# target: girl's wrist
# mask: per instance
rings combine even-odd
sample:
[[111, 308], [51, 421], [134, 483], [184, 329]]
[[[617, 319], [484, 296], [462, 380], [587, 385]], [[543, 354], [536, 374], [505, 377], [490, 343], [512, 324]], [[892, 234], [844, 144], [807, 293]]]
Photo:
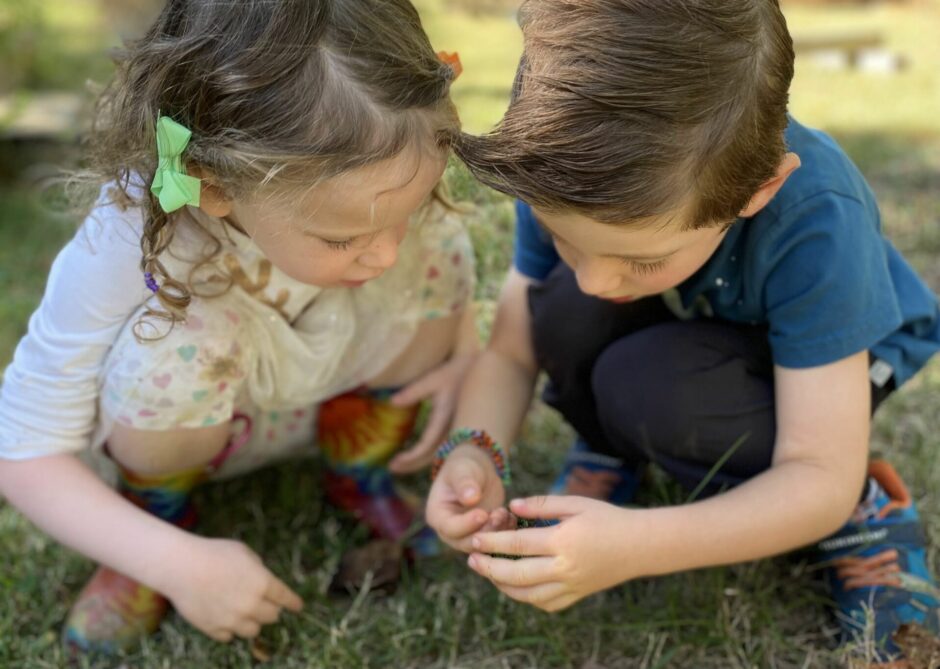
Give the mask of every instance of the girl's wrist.
[[202, 537], [168, 524], [167, 532], [154, 541], [153, 554], [149, 556], [142, 574], [136, 579], [172, 599], [175, 589], [180, 587], [188, 572], [188, 562], [199, 550]]

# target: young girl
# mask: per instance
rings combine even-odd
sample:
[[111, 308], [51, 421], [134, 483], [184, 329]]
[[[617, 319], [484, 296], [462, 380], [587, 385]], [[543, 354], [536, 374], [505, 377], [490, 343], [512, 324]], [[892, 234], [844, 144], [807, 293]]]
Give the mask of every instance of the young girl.
[[[243, 0], [206, 3], [170, 0], [150, 31], [119, 57], [117, 76], [103, 97], [92, 143], [94, 168], [104, 184], [93, 211], [52, 267], [46, 294], [5, 375], [0, 402], [0, 492], [51, 536], [103, 564], [79, 597], [66, 624], [65, 639], [76, 648], [103, 650], [125, 647], [157, 627], [170, 602], [195, 627], [218, 641], [255, 636], [285, 610], [298, 611], [302, 601], [241, 543], [194, 536], [189, 494], [206, 477], [232, 475], [320, 445], [332, 467], [327, 486], [329, 496], [367, 521], [377, 534], [399, 539], [412, 522], [412, 511], [395, 495], [385, 464], [411, 432], [417, 400], [434, 395], [433, 425], [443, 425], [476, 340], [467, 303], [472, 291], [472, 256], [467, 237], [434, 195], [458, 121], [447, 94], [457, 66], [442, 63], [432, 50], [414, 8], [405, 0]], [[117, 467], [117, 493], [75, 456], [83, 451], [105, 453]], [[400, 472], [418, 468], [440, 429], [431, 426], [419, 446], [395, 460]]]

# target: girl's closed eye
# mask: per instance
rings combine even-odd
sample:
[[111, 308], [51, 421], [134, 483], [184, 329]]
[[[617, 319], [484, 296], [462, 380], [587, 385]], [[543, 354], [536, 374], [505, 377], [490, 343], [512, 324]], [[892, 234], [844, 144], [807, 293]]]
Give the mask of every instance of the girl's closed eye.
[[329, 248], [335, 250], [348, 250], [355, 238], [351, 238], [342, 240], [333, 240], [320, 237], [319, 239]]

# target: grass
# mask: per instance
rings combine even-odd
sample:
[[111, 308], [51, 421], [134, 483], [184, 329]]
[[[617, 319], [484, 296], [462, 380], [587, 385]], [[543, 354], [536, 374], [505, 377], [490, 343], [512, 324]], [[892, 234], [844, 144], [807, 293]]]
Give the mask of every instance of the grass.
[[[548, 615], [505, 599], [453, 558], [435, 559], [409, 571], [395, 595], [364, 591], [350, 597], [332, 598], [325, 590], [342, 550], [365, 539], [362, 529], [322, 503], [319, 462], [314, 459], [203, 488], [198, 495], [205, 535], [237, 537], [252, 547], [307, 600], [305, 612], [265, 631], [264, 640], [273, 658], [266, 666], [289, 668], [383, 667], [478, 668], [564, 667], [575, 669], [654, 667], [789, 668], [846, 666], [847, 658], [834, 648], [834, 626], [825, 610], [826, 594], [800, 555], [631, 583], [591, 598], [560, 614]], [[856, 160], [880, 197], [887, 233], [937, 291], [940, 287], [940, 123], [935, 115], [940, 87], [936, 45], [924, 38], [937, 23], [938, 1], [908, 6], [894, 5], [877, 10], [787, 8], [795, 30], [819, 29], [831, 20], [843, 25], [880, 25], [890, 44], [910, 57], [911, 69], [895, 77], [823, 70], [809, 60], [800, 59], [793, 105], [798, 118], [834, 133]], [[93, 568], [87, 561], [54, 543], [0, 501], [0, 551], [6, 562], [0, 573], [0, 668], [58, 668], [66, 665], [57, 636], [70, 602]], [[40, 202], [8, 166], [35, 162], [36, 147], [4, 147], [0, 195], [0, 366], [8, 360], [41, 293], [49, 263], [75, 225]], [[470, 130], [490, 128], [504, 108], [520, 42], [512, 22], [505, 16], [446, 13], [438, 0], [418, 1], [437, 48], [460, 51], [466, 72], [453, 91]], [[875, 419], [872, 447], [895, 462], [913, 489], [932, 540], [929, 560], [936, 565], [940, 543], [940, 411], [940, 360], [888, 401]], [[512, 211], [509, 201], [478, 186], [455, 165], [448, 174], [455, 194], [473, 204], [468, 220], [478, 253], [481, 326], [485, 332], [510, 254]], [[134, 669], [249, 668], [257, 664], [245, 642], [223, 647], [202, 637], [176, 616], [169, 617], [162, 634], [119, 662]], [[553, 413], [536, 404], [515, 453], [516, 494], [544, 491], [572, 435]], [[679, 501], [683, 494], [656, 472], [641, 492], [647, 504]], [[56, 30], [89, 29], [87, 7], [74, 16], [54, 12]], [[76, 666], [109, 667], [119, 663], [82, 661]], [[420, 491], [427, 485], [420, 476], [408, 483]]]

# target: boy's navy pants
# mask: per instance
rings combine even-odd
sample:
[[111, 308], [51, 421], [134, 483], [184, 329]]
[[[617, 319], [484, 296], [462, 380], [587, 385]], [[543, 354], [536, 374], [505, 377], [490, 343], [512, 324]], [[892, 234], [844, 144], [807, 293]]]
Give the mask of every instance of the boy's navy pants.
[[[679, 321], [657, 296], [621, 305], [582, 294], [570, 269], [560, 263], [544, 282], [529, 288], [535, 358], [550, 378], [543, 399], [561, 413], [596, 452], [613, 455], [632, 463], [655, 462], [689, 489], [694, 489], [737, 442], [742, 441], [705, 488], [709, 493], [755, 476], [771, 466], [776, 430], [772, 358], [765, 325], [745, 325], [719, 320]], [[872, 410], [894, 389], [893, 379], [883, 387], [872, 386]]]

